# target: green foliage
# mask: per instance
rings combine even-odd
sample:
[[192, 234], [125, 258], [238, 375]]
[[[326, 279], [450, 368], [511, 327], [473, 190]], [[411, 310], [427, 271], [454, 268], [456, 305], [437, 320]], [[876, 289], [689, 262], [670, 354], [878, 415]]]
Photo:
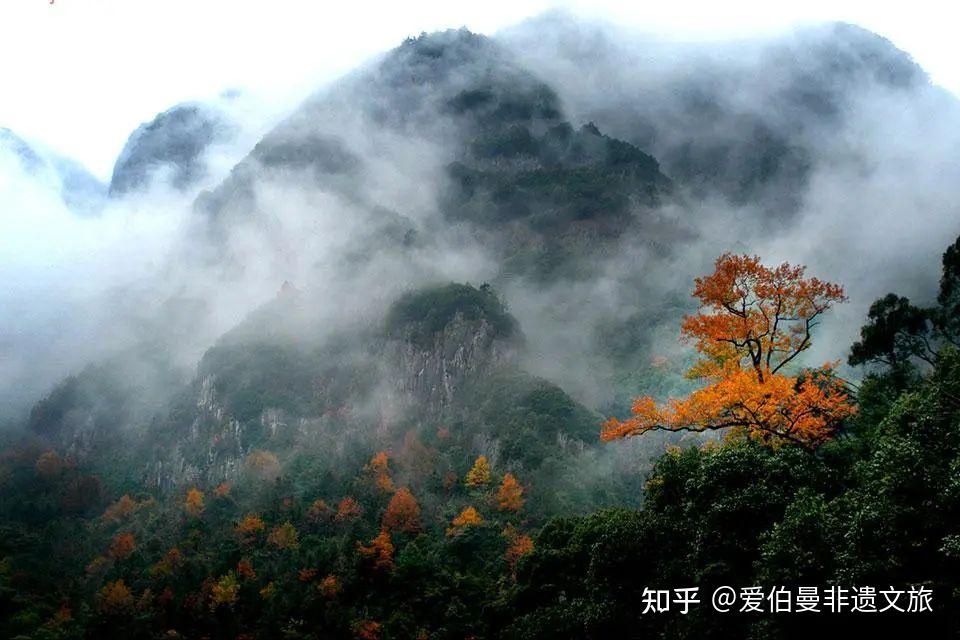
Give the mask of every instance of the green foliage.
[[495, 337], [506, 339], [519, 335], [518, 325], [496, 294], [486, 285], [476, 288], [469, 284], [449, 283], [407, 293], [400, 297], [389, 310], [385, 322], [385, 333], [392, 337], [402, 337], [420, 346], [430, 346], [435, 335], [446, 327], [458, 314], [468, 321], [484, 320], [492, 326]]

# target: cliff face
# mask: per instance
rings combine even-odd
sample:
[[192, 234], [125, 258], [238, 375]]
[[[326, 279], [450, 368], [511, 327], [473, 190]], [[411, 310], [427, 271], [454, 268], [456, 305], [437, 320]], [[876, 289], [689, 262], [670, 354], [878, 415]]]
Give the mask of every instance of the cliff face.
[[452, 404], [457, 393], [468, 379], [489, 375], [503, 367], [515, 364], [519, 347], [514, 341], [499, 339], [493, 325], [487, 319], [469, 320], [460, 312], [442, 330], [434, 334], [428, 348], [409, 340], [393, 340], [388, 343], [386, 356], [395, 375], [390, 376], [394, 383], [394, 389], [403, 403], [412, 406], [418, 406], [429, 418], [440, 418]]

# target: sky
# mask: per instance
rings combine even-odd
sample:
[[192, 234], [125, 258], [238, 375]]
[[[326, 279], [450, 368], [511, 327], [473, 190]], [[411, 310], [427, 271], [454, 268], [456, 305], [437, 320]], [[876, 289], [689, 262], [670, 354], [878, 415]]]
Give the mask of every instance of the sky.
[[960, 8], [951, 2], [918, 0], [908, 3], [806, 0], [802, 2], [671, 0], [667, 2], [624, 2], [620, 0], [491, 0], [463, 2], [434, 0], [324, 2], [319, 0], [31, 0], [0, 1], [0, 60], [4, 61], [0, 100], [0, 127], [8, 127], [27, 139], [79, 160], [97, 175], [106, 180], [127, 137], [136, 126], [182, 100], [210, 99], [226, 89], [243, 88], [280, 113], [326, 82], [346, 72], [368, 58], [420, 32], [462, 26], [486, 35], [548, 10], [558, 8], [668, 38], [687, 40], [723, 39], [779, 31], [796, 24], [839, 20], [858, 24], [884, 36], [913, 56], [935, 82], [960, 96], [960, 40], [956, 33]]

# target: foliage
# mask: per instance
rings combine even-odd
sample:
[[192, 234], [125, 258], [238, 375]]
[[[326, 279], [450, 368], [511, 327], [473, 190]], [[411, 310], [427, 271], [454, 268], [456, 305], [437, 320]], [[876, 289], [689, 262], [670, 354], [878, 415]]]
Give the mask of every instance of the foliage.
[[487, 486], [491, 481], [492, 477], [488, 461], [486, 456], [482, 455], [477, 458], [465, 477], [465, 485], [472, 488]]
[[695, 431], [730, 429], [729, 435], [742, 436], [775, 445], [788, 441], [813, 448], [833, 436], [840, 423], [856, 411], [843, 383], [833, 376], [833, 365], [828, 363], [799, 377], [782, 373], [812, 342], [812, 331], [821, 315], [845, 298], [841, 287], [813, 278], [804, 278], [804, 268], [784, 264], [772, 269], [761, 264], [759, 257], [724, 255], [717, 259], [713, 275], [697, 279], [694, 294], [702, 306], [697, 313], [684, 319], [681, 337], [693, 343], [702, 356], [690, 371], [689, 376], [707, 381], [707, 385], [684, 398], [659, 407], [650, 396], [635, 399], [630, 420], [621, 421], [613, 417], [604, 425], [602, 436], [606, 441], [645, 433], [652, 430]]
[[519, 330], [516, 322], [508, 312], [504, 304], [489, 287], [476, 288], [468, 284], [449, 283], [408, 293], [400, 297], [388, 311], [385, 324], [387, 334], [394, 337], [403, 337], [417, 345], [428, 346], [432, 343], [433, 336], [445, 328], [458, 314], [468, 321], [484, 321], [490, 324], [496, 337], [506, 339], [516, 336]]

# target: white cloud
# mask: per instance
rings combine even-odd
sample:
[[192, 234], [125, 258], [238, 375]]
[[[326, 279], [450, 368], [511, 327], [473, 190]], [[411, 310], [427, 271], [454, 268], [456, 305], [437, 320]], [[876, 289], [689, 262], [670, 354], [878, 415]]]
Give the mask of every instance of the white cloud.
[[208, 98], [225, 88], [242, 86], [269, 97], [272, 103], [282, 108], [373, 54], [396, 45], [407, 35], [449, 27], [465, 26], [486, 34], [557, 5], [678, 38], [726, 37], [782, 28], [796, 22], [848, 20], [881, 33], [912, 54], [938, 82], [960, 95], [960, 67], [954, 65], [960, 51], [954, 32], [958, 10], [943, 2], [882, 3], [811, 0], [802, 4], [731, 0], [722, 3], [688, 0], [659, 3], [606, 0], [491, 0], [484, 2], [413, 0], [401, 3], [366, 0], [333, 3], [297, 0], [68, 0], [17, 0], [1, 3], [0, 24], [6, 25], [0, 44], [0, 59], [4, 59], [4, 98], [0, 103], [0, 124], [78, 158], [100, 177], [108, 178], [114, 160], [129, 133], [142, 122], [180, 100]]

